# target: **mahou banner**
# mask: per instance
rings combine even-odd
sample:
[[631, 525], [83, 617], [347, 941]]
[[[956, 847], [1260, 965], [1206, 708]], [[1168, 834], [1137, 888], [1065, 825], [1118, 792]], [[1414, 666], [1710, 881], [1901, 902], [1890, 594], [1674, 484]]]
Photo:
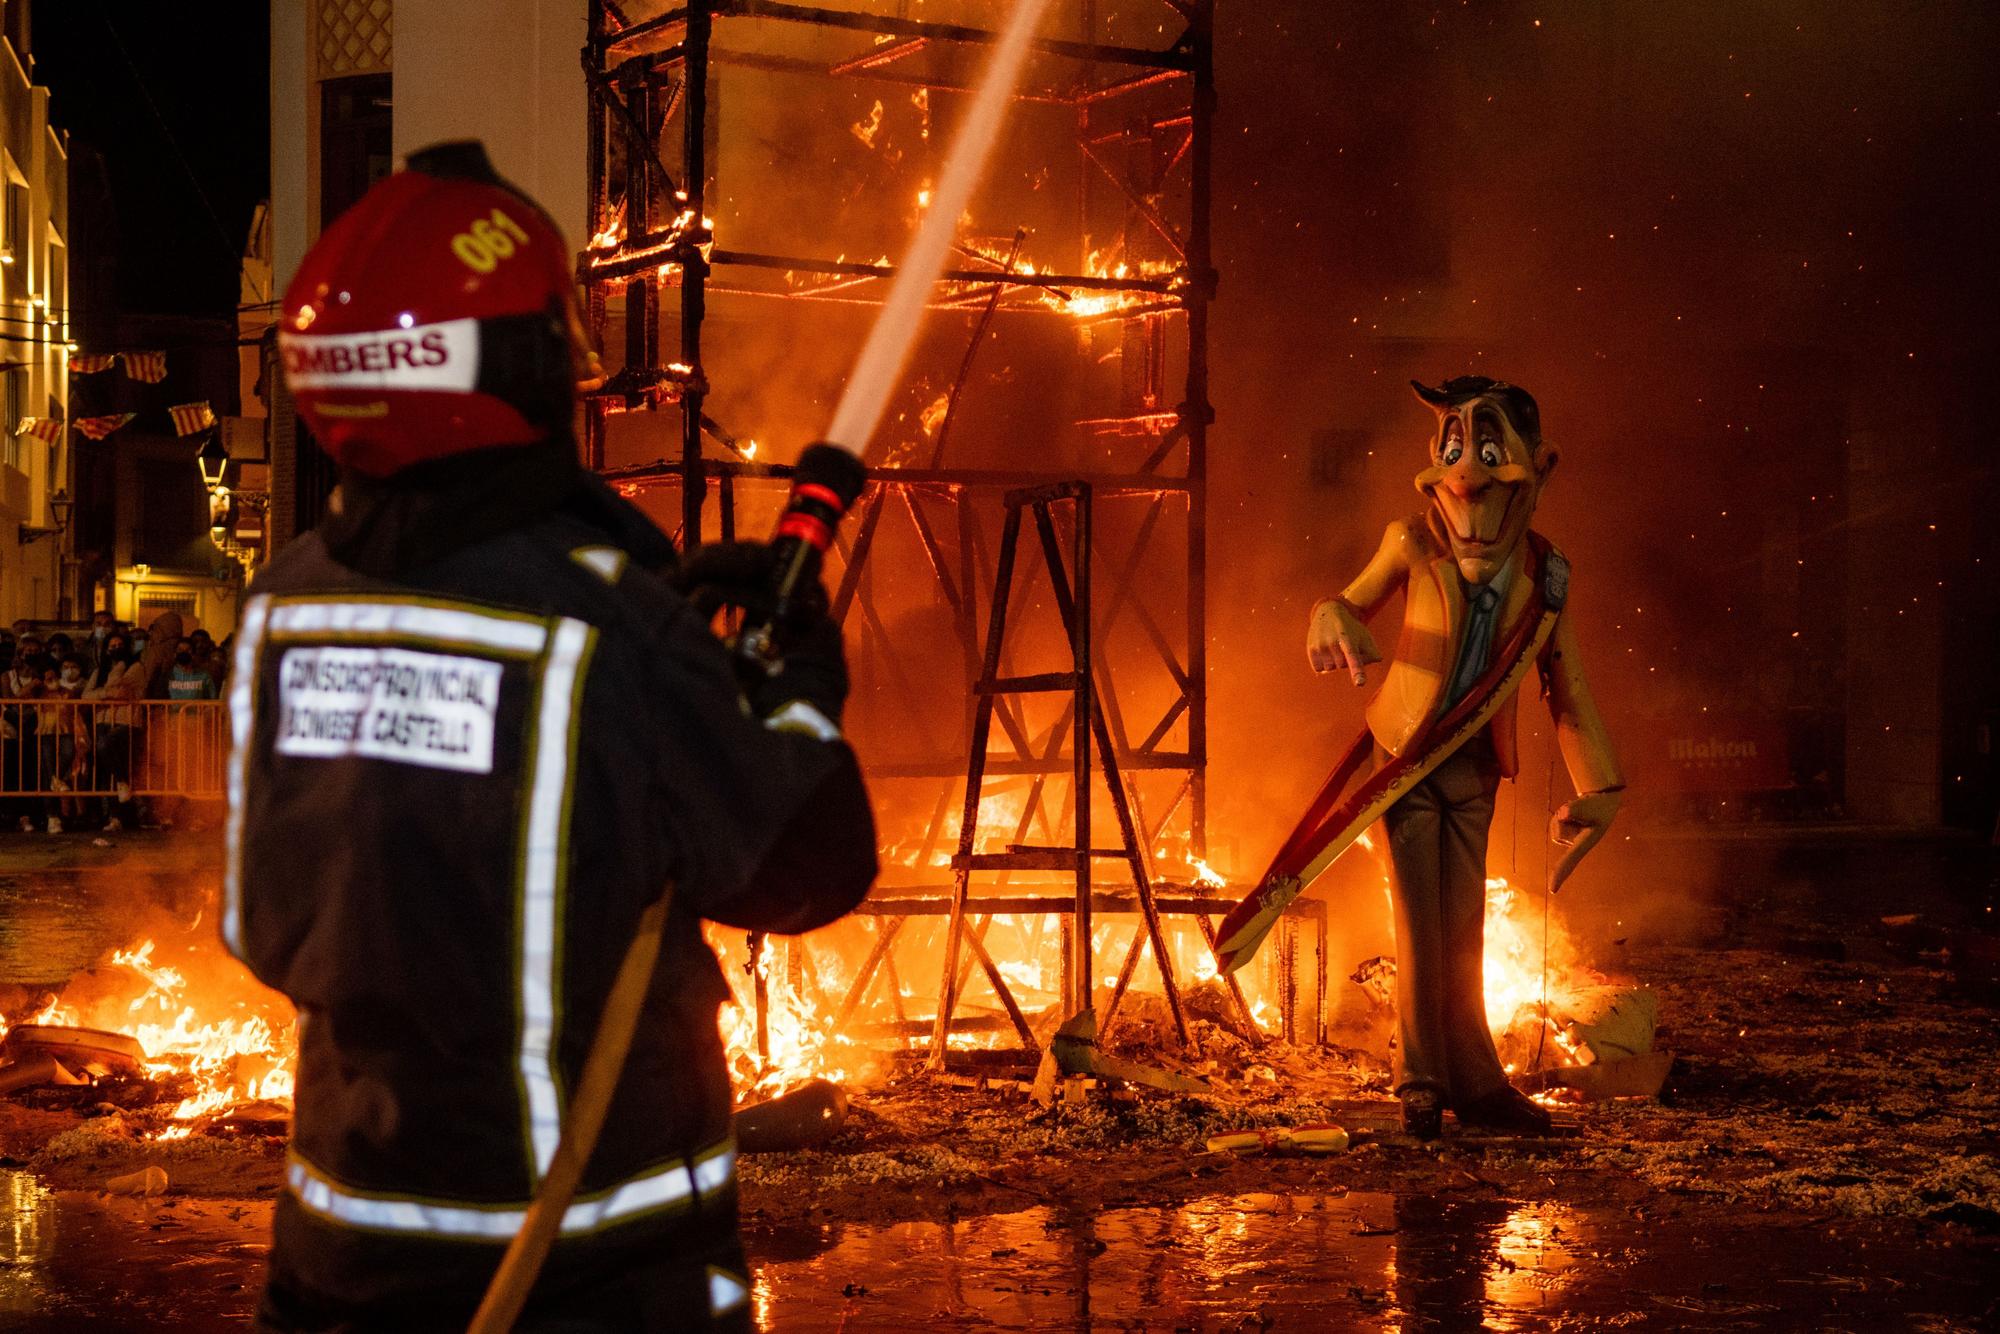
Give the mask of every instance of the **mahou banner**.
[[1792, 785], [1789, 743], [1782, 721], [1753, 715], [1729, 715], [1711, 711], [1682, 716], [1635, 718], [1616, 734], [1625, 769], [1650, 789], [1686, 792], [1744, 792], [1783, 789]]

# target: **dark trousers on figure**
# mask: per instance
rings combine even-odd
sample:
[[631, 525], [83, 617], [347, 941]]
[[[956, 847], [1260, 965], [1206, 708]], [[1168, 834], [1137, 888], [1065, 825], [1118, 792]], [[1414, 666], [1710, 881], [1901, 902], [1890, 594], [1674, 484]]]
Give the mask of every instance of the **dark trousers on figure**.
[[[1395, 1065], [1396, 1091], [1418, 1086], [1436, 1089], [1451, 1104], [1491, 1094], [1507, 1082], [1488, 1027], [1483, 994], [1483, 933], [1487, 846], [1501, 772], [1490, 741], [1483, 733], [1460, 748], [1385, 814], [1395, 919], [1398, 1044]], [[1378, 750], [1378, 765], [1389, 758]]]

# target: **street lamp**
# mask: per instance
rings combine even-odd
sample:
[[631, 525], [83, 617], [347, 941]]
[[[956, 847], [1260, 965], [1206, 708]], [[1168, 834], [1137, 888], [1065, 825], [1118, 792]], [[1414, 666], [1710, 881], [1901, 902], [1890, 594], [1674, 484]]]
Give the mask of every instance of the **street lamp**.
[[49, 496], [47, 503], [50, 516], [54, 521], [51, 526], [42, 526], [23, 523], [19, 524], [18, 543], [22, 546], [27, 546], [45, 537], [62, 534], [67, 529], [73, 508], [73, 502], [64, 489], [58, 489]]
[[197, 456], [196, 461], [206, 489], [212, 493], [222, 487], [230, 456], [218, 433], [211, 433]]

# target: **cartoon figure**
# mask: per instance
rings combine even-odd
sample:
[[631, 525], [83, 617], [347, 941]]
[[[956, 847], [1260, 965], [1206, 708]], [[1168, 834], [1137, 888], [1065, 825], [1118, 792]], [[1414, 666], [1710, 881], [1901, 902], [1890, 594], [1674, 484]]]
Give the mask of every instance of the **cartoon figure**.
[[[1618, 806], [1624, 780], [1583, 676], [1572, 619], [1563, 613], [1570, 583], [1568, 562], [1528, 524], [1559, 455], [1541, 434], [1537, 405], [1526, 390], [1471, 375], [1434, 388], [1412, 385], [1439, 417], [1429, 465], [1415, 478], [1430, 510], [1390, 524], [1375, 558], [1343, 592], [1314, 606], [1307, 639], [1309, 660], [1317, 672], [1347, 671], [1358, 686], [1381, 655], [1365, 622], [1398, 592], [1405, 594], [1403, 631], [1381, 689], [1367, 709], [1367, 730], [1337, 768], [1261, 884], [1222, 925], [1218, 951], [1225, 969], [1240, 966], [1287, 904], [1379, 817], [1386, 827], [1396, 921], [1398, 1040], [1396, 1083], [1406, 1130], [1420, 1138], [1437, 1137], [1447, 1108], [1464, 1124], [1523, 1132], [1547, 1129], [1548, 1114], [1509, 1085], [1491, 1039], [1483, 1002], [1483, 931], [1487, 843], [1498, 783], [1519, 770], [1514, 695], [1531, 666], [1538, 669], [1576, 796], [1554, 813], [1551, 836], [1563, 853], [1549, 876], [1551, 893], [1606, 831]], [[1341, 793], [1372, 756], [1373, 772], [1350, 797]]]

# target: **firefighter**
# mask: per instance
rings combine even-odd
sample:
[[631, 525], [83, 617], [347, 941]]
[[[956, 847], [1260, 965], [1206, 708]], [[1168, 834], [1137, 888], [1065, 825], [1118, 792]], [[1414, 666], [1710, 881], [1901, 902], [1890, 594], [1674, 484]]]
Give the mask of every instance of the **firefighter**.
[[232, 952], [297, 1006], [300, 1048], [295, 1117], [260, 1323], [279, 1330], [462, 1330], [546, 1173], [601, 1009], [641, 913], [672, 885], [671, 916], [642, 1022], [590, 1163], [519, 1329], [748, 1330], [747, 1274], [738, 1236], [728, 1077], [716, 1017], [728, 989], [699, 922], [790, 933], [829, 923], [857, 904], [875, 874], [874, 825], [855, 758], [837, 730], [847, 683], [839, 636], [820, 601], [785, 627], [779, 666], [742, 677], [690, 596], [709, 573], [755, 583], [757, 552], [737, 547], [679, 569], [666, 536], [580, 463], [572, 431], [576, 386], [590, 363], [577, 318], [569, 249], [547, 215], [497, 176], [476, 143], [420, 151], [326, 230], [289, 284], [279, 344], [301, 420], [340, 472], [328, 515], [257, 577], [237, 631], [229, 698], [233, 727], [223, 933]]

